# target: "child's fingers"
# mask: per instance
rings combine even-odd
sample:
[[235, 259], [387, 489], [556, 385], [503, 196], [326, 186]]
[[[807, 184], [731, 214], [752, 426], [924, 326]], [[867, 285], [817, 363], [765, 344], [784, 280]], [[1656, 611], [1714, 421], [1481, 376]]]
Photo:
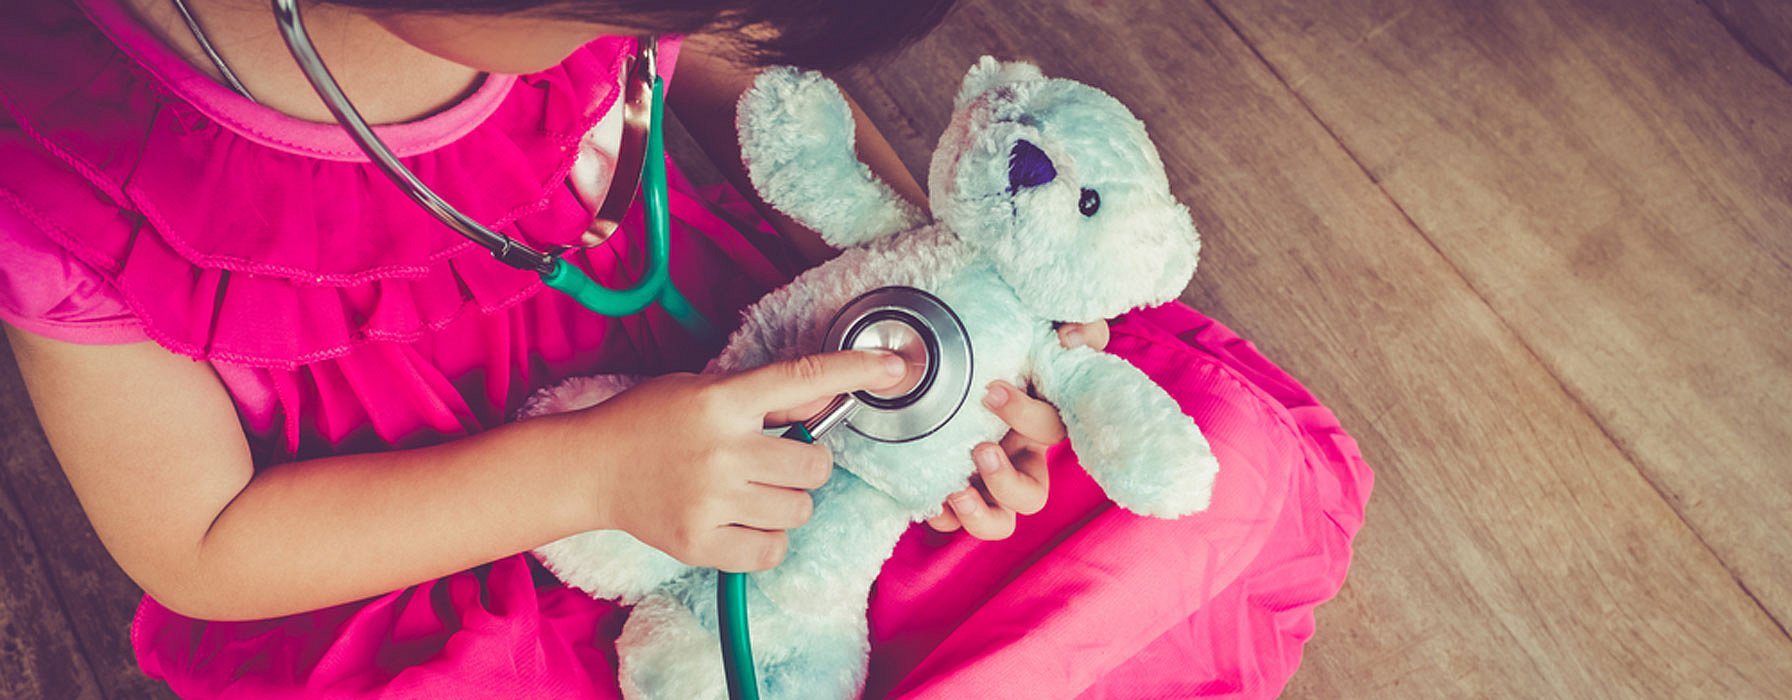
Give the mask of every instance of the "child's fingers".
[[734, 399], [762, 415], [784, 412], [841, 394], [864, 389], [881, 389], [899, 384], [910, 369], [900, 356], [887, 351], [841, 351], [803, 357], [759, 367], [722, 380]]
[[1087, 347], [1098, 352], [1104, 350], [1110, 339], [1109, 327], [1106, 320], [1099, 320], [1087, 323], [1063, 323], [1056, 328], [1062, 346], [1068, 349], [1079, 347]]
[[754, 485], [745, 493], [740, 501], [730, 506], [735, 513], [732, 524], [765, 531], [780, 531], [793, 529], [806, 524], [813, 512], [813, 502], [809, 493], [802, 490], [758, 485]]
[[949, 533], [959, 530], [962, 526], [949, 505], [938, 515], [928, 519], [927, 524], [935, 530], [942, 533]]
[[837, 394], [818, 398], [796, 407], [768, 412], [765, 416], [763, 424], [767, 427], [787, 426], [793, 424], [803, 422], [827, 409], [837, 398]]
[[1046, 445], [1055, 444], [1065, 438], [1066, 430], [1056, 408], [1049, 403], [1036, 399], [1005, 381], [996, 381], [989, 385], [983, 403], [1014, 431], [1036, 442]]
[[832, 474], [833, 462], [831, 451], [826, 446], [818, 444], [807, 444], [780, 438], [766, 437], [763, 445], [756, 448], [763, 459], [757, 459], [744, 476], [748, 481], [768, 486], [808, 490], [820, 488]]
[[747, 572], [767, 570], [779, 564], [788, 552], [788, 535], [782, 531], [764, 531], [742, 526], [726, 526], [713, 532], [704, 551], [698, 555], [696, 565], [708, 565], [726, 572]]
[[[1047, 500], [1048, 484], [1028, 472], [1041, 471], [1036, 468], [1025, 471], [1019, 469], [1006, 451], [994, 443], [983, 443], [973, 448], [973, 457], [984, 486], [997, 506], [1021, 515], [1032, 515], [1042, 510]], [[1023, 448], [1014, 456], [1023, 460], [1038, 450], [1034, 448]]]
[[1011, 463], [1016, 469], [1044, 487], [1049, 487], [1049, 465], [1046, 456], [1051, 445], [1034, 441], [1012, 431], [1001, 439], [1000, 444], [1005, 454], [1009, 456]]
[[1014, 533], [1016, 517], [1014, 511], [990, 503], [978, 489], [974, 486], [953, 494], [948, 500], [949, 506], [966, 532], [976, 538], [988, 541], [1005, 539]]

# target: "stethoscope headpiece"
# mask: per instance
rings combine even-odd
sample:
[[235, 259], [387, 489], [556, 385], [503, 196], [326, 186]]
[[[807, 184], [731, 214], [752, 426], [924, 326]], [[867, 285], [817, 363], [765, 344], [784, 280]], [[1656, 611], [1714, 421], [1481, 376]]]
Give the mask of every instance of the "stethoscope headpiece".
[[882, 392], [858, 391], [850, 399], [859, 406], [844, 412], [843, 421], [857, 433], [876, 441], [896, 443], [912, 441], [931, 435], [955, 416], [968, 398], [973, 368], [972, 346], [963, 323], [950, 307], [933, 295], [913, 287], [894, 286], [875, 289], [856, 298], [835, 314], [825, 341], [825, 350], [888, 350], [904, 358], [912, 369], [902, 385]]

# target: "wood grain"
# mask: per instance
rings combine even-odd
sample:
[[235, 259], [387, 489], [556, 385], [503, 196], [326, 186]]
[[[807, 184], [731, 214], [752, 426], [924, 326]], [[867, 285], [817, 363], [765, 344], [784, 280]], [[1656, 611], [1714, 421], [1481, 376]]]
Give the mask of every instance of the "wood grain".
[[[0, 480], [0, 583], [0, 698], [101, 698], [101, 690], [82, 651], [79, 637], [67, 618], [56, 587], [45, 569], [45, 559], [10, 489]], [[35, 421], [20, 422], [10, 411], [0, 412], [0, 465], [9, 470], [27, 454], [18, 448], [17, 432], [35, 425]], [[11, 406], [23, 401], [23, 393], [0, 389], [0, 405]], [[45, 543], [53, 551], [61, 545], [56, 537]], [[7, 350], [8, 371], [15, 375]]]
[[9, 493], [0, 498], [0, 562], [6, 563], [6, 571], [0, 577], [0, 698], [101, 697], [99, 688], [79, 647], [79, 641], [64, 615], [54, 588], [43, 570], [41, 558]]
[[1743, 50], [1776, 72], [1782, 79], [1792, 82], [1792, 3], [1785, 0], [1703, 0], [1737, 42]]
[[[129, 628], [141, 592], [116, 565], [98, 541], [41, 432], [4, 338], [0, 338], [0, 398], [0, 487], [19, 498], [7, 520], [21, 528], [20, 537], [31, 537], [42, 544], [47, 555], [33, 565], [36, 574], [54, 594], [46, 606], [38, 602], [38, 614], [55, 614], [70, 642], [67, 647], [45, 646], [42, 651], [66, 657], [64, 663], [78, 663], [95, 696], [139, 698], [172, 697], [164, 684], [141, 674], [129, 642]], [[71, 697], [65, 692], [9, 694], [0, 680], [0, 697]], [[0, 578], [0, 587], [13, 576], [11, 564]], [[15, 561], [4, 552], [0, 552], [0, 562]], [[0, 594], [0, 600], [11, 600], [11, 596]]]
[[[1108, 88], [1145, 119], [1205, 237], [1203, 268], [1184, 298], [1252, 339], [1337, 411], [1379, 473], [1349, 584], [1319, 612], [1319, 627], [1288, 695], [1306, 697], [1779, 697], [1791, 683], [1792, 544], [1788, 544], [1792, 381], [1792, 110], [1786, 77], [1792, 61], [1792, 5], [1778, 0], [1516, 0], [1502, 3], [1113, 0], [1021, 3], [968, 0], [943, 28], [904, 55], [844, 76], [915, 172], [922, 173], [962, 73], [980, 53], [1033, 58], [1049, 72]], [[165, 690], [136, 671], [125, 634], [138, 593], [100, 548], [41, 439], [8, 356], [0, 359], [0, 550], [0, 697], [165, 697]]]
[[1792, 456], [1792, 325], [1792, 86], [1750, 58], [1701, 5], [1683, 1], [1448, 3], [1365, 0], [1328, 4], [1216, 1], [1382, 188], [1598, 423], [1782, 627], [1792, 619]]
[[[1185, 298], [1246, 334], [1335, 408], [1378, 470], [1377, 487], [1350, 584], [1321, 614], [1318, 633], [1291, 693], [1323, 697], [1537, 697], [1682, 694], [1771, 695], [1792, 681], [1792, 645], [1539, 356], [1343, 147], [1223, 19], [1203, 4], [1167, 2], [971, 4], [920, 45], [886, 65], [854, 73], [848, 81], [917, 172], [922, 171], [960, 76], [980, 52], [1036, 59], [1047, 72], [1100, 85], [1128, 103], [1151, 128], [1180, 196], [1195, 211], [1206, 245], [1202, 270]], [[1518, 275], [1506, 283], [1521, 288], [1533, 281]]]

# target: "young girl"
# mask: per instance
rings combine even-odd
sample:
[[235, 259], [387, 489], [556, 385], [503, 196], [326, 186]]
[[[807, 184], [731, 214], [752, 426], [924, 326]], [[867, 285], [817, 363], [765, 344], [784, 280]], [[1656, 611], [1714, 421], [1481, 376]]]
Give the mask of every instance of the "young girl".
[[[523, 551], [584, 529], [621, 528], [691, 564], [745, 572], [773, 567], [831, 464], [825, 449], [763, 436], [761, 427], [806, 417], [834, 394], [898, 382], [901, 362], [867, 352], [824, 355], [727, 377], [689, 375], [710, 352], [658, 312], [602, 319], [454, 235], [399, 194], [339, 129], [293, 63], [262, 0], [25, 0], [0, 9], [0, 316], [46, 433], [95, 530], [122, 567], [147, 593], [131, 633], [141, 667], [185, 696], [611, 697], [616, 694], [612, 644], [627, 610], [556, 584]], [[1073, 462], [1053, 408], [1004, 383], [989, 387], [984, 402], [1014, 428], [1001, 443], [978, 446], [979, 485], [952, 497], [941, 516], [903, 539], [872, 596], [873, 694], [992, 695], [1181, 694], [1198, 687], [1273, 691], [1291, 672], [1312, 606], [1335, 591], [1368, 481], [1347, 438], [1302, 389], [1215, 323], [1174, 304], [1115, 325], [1114, 348], [1167, 386], [1209, 435], [1224, 471], [1210, 511], [1178, 522], [1147, 522], [1111, 510]], [[348, 95], [419, 177], [476, 220], [538, 247], [582, 246], [565, 257], [611, 287], [636, 278], [643, 258], [639, 207], [607, 241], [590, 228], [617, 153], [620, 69], [642, 35], [662, 32], [658, 60], [672, 109], [736, 185], [743, 184], [731, 112], [757, 61], [832, 67], [913, 38], [939, 20], [948, 2], [785, 0], [320, 0], [303, 6], [314, 40]], [[728, 192], [705, 204], [674, 170], [672, 278], [708, 318], [722, 320], [829, 253], [815, 235]], [[591, 410], [518, 424], [506, 420], [529, 392], [567, 376], [605, 372], [663, 375]], [[908, 197], [925, 197], [875, 130], [861, 120], [860, 155]], [[1288, 571], [1292, 561], [1309, 574], [1278, 579], [1274, 606], [1250, 603], [1265, 585], [1235, 586], [1252, 567]], [[1064, 327], [1065, 343], [1108, 344], [1107, 324]], [[1231, 629], [1217, 647], [1205, 630]]]

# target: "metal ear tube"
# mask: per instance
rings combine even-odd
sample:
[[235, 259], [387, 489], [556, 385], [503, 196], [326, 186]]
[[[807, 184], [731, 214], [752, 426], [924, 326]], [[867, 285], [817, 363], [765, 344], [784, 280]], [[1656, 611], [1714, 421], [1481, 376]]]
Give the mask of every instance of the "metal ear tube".
[[669, 232], [667, 181], [663, 151], [664, 81], [656, 74], [657, 38], [653, 36], [639, 38], [621, 104], [625, 124], [616, 177], [592, 224], [594, 233], [609, 235], [632, 203], [639, 182], [647, 226], [648, 265], [634, 285], [621, 289], [606, 288], [558, 255], [559, 250], [541, 250], [489, 228], [452, 206], [414, 175], [385, 144], [350, 101], [317, 52], [304, 23], [299, 0], [270, 0], [279, 33], [302, 73], [339, 124], [384, 175], [412, 201], [456, 233], [487, 249], [499, 262], [540, 275], [545, 285], [567, 294], [596, 313], [616, 318], [637, 313], [656, 303], [699, 340], [712, 341], [718, 336], [713, 326], [671, 282], [668, 268]]

